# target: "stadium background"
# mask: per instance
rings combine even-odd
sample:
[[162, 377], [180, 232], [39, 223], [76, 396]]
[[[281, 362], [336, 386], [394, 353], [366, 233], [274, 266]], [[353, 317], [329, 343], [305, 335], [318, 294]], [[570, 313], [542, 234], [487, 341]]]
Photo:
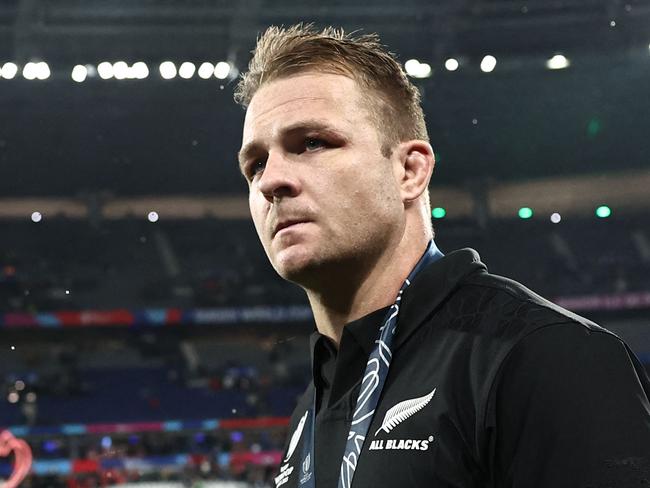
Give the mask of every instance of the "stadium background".
[[[492, 272], [518, 279], [537, 292], [621, 334], [646, 365], [650, 365], [650, 164], [650, 96], [650, 1], [526, 0], [286, 1], [272, 0], [5, 0], [0, 6], [0, 427], [29, 442], [35, 459], [24, 487], [153, 486], [269, 486], [281, 454], [287, 417], [309, 377], [307, 337], [314, 328], [304, 294], [275, 275], [264, 255], [248, 217], [246, 187], [235, 162], [244, 112], [232, 102], [232, 90], [258, 35], [267, 25], [306, 21], [377, 33], [405, 65], [421, 91], [430, 135], [438, 161], [431, 185], [437, 243], [444, 253], [463, 246], [476, 248]], [[11, 474], [13, 457], [0, 459], [0, 478]]]

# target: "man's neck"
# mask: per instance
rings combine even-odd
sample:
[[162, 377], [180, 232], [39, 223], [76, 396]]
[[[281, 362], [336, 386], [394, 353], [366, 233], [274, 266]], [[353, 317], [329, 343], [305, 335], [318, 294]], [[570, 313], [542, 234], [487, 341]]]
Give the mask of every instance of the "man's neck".
[[345, 325], [383, 307], [393, 304], [405, 279], [421, 257], [426, 248], [428, 241], [423, 238], [402, 243], [394, 249], [388, 251], [372, 262], [355, 270], [346, 267], [345, 271], [330, 274], [334, 277], [331, 283], [324, 279], [322, 288], [306, 290], [319, 332], [332, 340], [338, 348]]

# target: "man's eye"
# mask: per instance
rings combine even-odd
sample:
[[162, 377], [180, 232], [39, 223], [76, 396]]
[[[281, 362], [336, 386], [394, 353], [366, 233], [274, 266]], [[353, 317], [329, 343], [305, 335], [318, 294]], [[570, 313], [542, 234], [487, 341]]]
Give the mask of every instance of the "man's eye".
[[264, 170], [266, 164], [266, 160], [261, 159], [255, 161], [250, 164], [248, 173], [250, 177], [253, 177], [259, 173]]
[[326, 145], [325, 141], [322, 140], [317, 138], [307, 138], [305, 141], [305, 147], [308, 151], [317, 149]]

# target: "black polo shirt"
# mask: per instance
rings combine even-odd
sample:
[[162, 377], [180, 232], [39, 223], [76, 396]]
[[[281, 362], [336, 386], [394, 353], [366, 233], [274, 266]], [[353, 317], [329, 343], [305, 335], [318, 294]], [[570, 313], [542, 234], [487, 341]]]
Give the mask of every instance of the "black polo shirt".
[[[390, 370], [356, 469], [353, 487], [607, 487], [650, 486], [650, 381], [636, 357], [618, 336], [545, 300], [515, 281], [489, 274], [475, 250], [465, 249], [453, 252], [421, 271], [403, 296]], [[299, 487], [303, 435], [299, 424], [317, 391], [315, 463], [316, 488], [336, 488], [344, 448], [365, 365], [387, 309], [381, 309], [345, 326], [338, 352], [328, 339], [315, 332], [311, 339], [313, 380], [292, 416], [289, 437], [276, 486]]]

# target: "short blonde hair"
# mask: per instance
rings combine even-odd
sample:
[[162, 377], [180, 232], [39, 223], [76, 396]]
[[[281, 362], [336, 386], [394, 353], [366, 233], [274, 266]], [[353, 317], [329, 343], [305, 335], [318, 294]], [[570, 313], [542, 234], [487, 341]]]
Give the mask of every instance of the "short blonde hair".
[[367, 34], [354, 37], [354, 33], [347, 34], [341, 29], [328, 27], [321, 31], [314, 30], [313, 24], [305, 25], [301, 23], [288, 28], [271, 26], [259, 37], [246, 73], [242, 75], [234, 94], [235, 101], [246, 108], [257, 91], [264, 83], [295, 74], [310, 71], [345, 75], [355, 80], [363, 90], [363, 102], [367, 105], [369, 114], [375, 126], [384, 137], [381, 151], [387, 157], [391, 154], [393, 146], [400, 142], [413, 139], [429, 140], [425, 124], [419, 91], [409, 80], [395, 56], [384, 48], [376, 34]]

